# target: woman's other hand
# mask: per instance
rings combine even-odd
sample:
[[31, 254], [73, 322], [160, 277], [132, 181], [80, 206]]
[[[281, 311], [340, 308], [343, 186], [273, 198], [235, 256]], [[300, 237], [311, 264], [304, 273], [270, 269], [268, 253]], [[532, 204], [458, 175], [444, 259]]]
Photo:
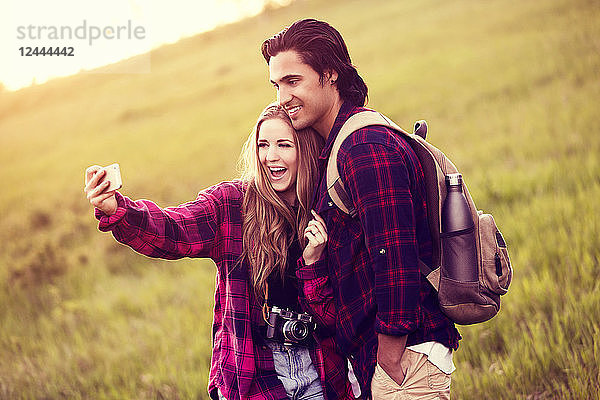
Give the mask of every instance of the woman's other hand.
[[314, 218], [308, 224], [304, 232], [304, 237], [309, 241], [303, 252], [303, 258], [306, 265], [310, 265], [313, 264], [319, 260], [324, 250], [328, 239], [326, 225], [323, 219], [315, 212], [312, 209], [311, 212]]

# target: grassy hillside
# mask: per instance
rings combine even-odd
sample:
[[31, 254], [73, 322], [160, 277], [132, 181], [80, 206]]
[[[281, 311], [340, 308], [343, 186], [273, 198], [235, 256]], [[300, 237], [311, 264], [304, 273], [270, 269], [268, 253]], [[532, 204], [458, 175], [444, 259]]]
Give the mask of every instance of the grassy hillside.
[[600, 194], [600, 4], [588, 0], [394, 1], [297, 1], [290, 6], [161, 48], [152, 53], [152, 73], [135, 75], [89, 74], [60, 79], [18, 92], [0, 92], [0, 206], [3, 210], [0, 227], [0, 398], [127, 398], [204, 399], [210, 359], [210, 329], [214, 283], [214, 264], [204, 260], [156, 261], [139, 256], [99, 231], [82, 191], [84, 170], [88, 165], [120, 162], [124, 180], [123, 192], [133, 198], [151, 198], [165, 207], [192, 199], [200, 189], [237, 175], [235, 167], [239, 150], [262, 107], [275, 97], [259, 47], [262, 40], [300, 17], [315, 17], [327, 20], [342, 31], [353, 59], [370, 88], [370, 105], [386, 113], [407, 128], [418, 118], [430, 121], [430, 141], [446, 150], [464, 173], [477, 206], [494, 214], [509, 244], [515, 275], [510, 293], [504, 297], [502, 313], [487, 323], [459, 329], [464, 338], [454, 360], [458, 368], [453, 377], [453, 399], [500, 398], [504, 399], [597, 398], [600, 385], [600, 231], [597, 205]]

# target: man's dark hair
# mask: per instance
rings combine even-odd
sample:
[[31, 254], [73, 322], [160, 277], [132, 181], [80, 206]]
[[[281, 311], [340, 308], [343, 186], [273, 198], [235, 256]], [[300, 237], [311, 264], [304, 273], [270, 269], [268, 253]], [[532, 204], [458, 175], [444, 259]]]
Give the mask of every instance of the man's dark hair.
[[338, 75], [336, 85], [342, 99], [350, 102], [356, 106], [364, 106], [367, 101], [368, 88], [352, 63], [345, 43], [339, 32], [327, 23], [313, 19], [304, 19], [295, 22], [291, 25], [263, 42], [261, 49], [263, 56], [268, 64], [271, 58], [284, 51], [293, 50], [297, 52], [304, 63], [308, 65], [319, 74], [321, 86], [328, 79], [327, 72], [336, 71]]

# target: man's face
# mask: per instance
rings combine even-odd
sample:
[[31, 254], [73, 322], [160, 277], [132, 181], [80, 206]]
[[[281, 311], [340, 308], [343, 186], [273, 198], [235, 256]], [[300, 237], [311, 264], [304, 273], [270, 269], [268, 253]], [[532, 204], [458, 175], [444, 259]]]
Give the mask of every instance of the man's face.
[[270, 80], [277, 90], [278, 101], [290, 117], [295, 130], [312, 127], [325, 137], [328, 135], [338, 111], [336, 107], [339, 97], [336, 87], [330, 82], [337, 80], [337, 74], [334, 70], [322, 86], [319, 74], [307, 64], [303, 63], [296, 51], [288, 50], [271, 57], [269, 64]]

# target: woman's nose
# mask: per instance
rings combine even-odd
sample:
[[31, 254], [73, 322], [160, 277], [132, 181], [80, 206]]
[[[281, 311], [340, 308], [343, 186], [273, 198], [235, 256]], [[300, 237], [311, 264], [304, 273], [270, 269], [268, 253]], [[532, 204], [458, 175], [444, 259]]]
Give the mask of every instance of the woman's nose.
[[277, 152], [276, 146], [269, 146], [268, 151], [267, 149], [266, 159], [269, 161], [274, 161], [279, 159], [278, 150]]

